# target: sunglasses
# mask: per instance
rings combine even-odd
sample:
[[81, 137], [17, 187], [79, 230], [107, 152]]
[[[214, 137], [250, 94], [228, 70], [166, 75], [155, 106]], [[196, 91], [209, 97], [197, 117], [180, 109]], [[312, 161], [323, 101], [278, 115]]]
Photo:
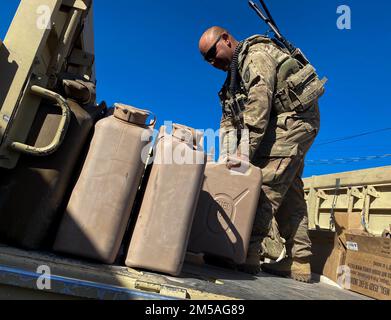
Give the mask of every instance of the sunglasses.
[[204, 58], [208, 63], [212, 63], [215, 59], [216, 57], [217, 45], [222, 38], [222, 36], [221, 34], [213, 45], [207, 52], [204, 56]]

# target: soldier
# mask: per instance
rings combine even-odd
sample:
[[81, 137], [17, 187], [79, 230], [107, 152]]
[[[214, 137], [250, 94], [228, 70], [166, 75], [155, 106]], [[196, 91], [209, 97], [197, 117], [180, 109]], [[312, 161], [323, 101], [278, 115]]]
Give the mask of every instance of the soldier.
[[[239, 43], [227, 30], [220, 27], [212, 27], [203, 34], [199, 43], [199, 49], [205, 60], [216, 68], [228, 73], [227, 79], [219, 95], [223, 110], [221, 129], [224, 134], [221, 153], [231, 155], [232, 132], [239, 137], [235, 141], [238, 150], [244, 150], [243, 145], [249, 143], [249, 151], [247, 155], [239, 152], [233, 155], [242, 159], [248, 157], [251, 163], [262, 169], [264, 179], [246, 263], [239, 269], [252, 274], [257, 274], [260, 270], [300, 281], [309, 282], [311, 278], [311, 270], [309, 261], [311, 254], [311, 242], [308, 235], [308, 216], [301, 177], [304, 169], [304, 159], [319, 130], [320, 122], [318, 99], [324, 92], [324, 82], [320, 81], [311, 65], [305, 66], [292, 57], [289, 51], [276, 41], [263, 36], [255, 35]], [[286, 241], [286, 257], [274, 264], [260, 264], [260, 259], [267, 257], [277, 259], [281, 253], [285, 240], [281, 238], [279, 232]], [[241, 133], [240, 129], [247, 129], [247, 138]], [[227, 165], [230, 169], [237, 164], [229, 161]]]

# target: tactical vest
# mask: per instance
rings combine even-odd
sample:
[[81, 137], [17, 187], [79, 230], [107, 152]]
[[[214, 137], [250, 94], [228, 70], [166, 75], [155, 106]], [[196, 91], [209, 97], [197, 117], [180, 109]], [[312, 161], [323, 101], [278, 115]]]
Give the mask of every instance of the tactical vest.
[[277, 76], [272, 106], [272, 112], [278, 116], [285, 113], [303, 113], [310, 109], [319, 98], [326, 92], [324, 87], [327, 79], [320, 80], [314, 67], [310, 64], [304, 65], [291, 55], [288, 50], [282, 47], [272, 39], [262, 36], [256, 35], [249, 38], [241, 44], [238, 59], [237, 68], [233, 66], [233, 70], [237, 69], [237, 79], [238, 83], [236, 93], [229, 92], [231, 75], [229, 75], [222, 89], [219, 94], [222, 104], [224, 116], [234, 116], [235, 110], [232, 106], [234, 103], [233, 98], [237, 101], [236, 105], [241, 106], [240, 114], [244, 111], [244, 106], [248, 94], [244, 88], [243, 82], [240, 76], [243, 72], [243, 63], [251, 47], [259, 45], [260, 49], [268, 53], [276, 62], [277, 66], [276, 70]]

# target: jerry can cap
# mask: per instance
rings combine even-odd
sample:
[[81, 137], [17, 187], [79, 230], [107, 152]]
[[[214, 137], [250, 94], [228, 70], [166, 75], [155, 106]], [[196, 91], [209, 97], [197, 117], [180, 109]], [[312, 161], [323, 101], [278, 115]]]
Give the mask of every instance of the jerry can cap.
[[139, 125], [146, 125], [147, 120], [151, 113], [150, 111], [146, 110], [139, 109], [131, 106], [119, 103], [115, 103], [114, 106], [114, 117], [121, 120]]

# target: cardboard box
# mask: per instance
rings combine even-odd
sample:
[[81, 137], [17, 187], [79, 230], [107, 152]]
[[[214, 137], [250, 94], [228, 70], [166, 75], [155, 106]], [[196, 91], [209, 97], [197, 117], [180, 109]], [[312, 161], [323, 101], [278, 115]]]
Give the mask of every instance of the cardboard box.
[[358, 231], [363, 231], [364, 229], [362, 226], [361, 220], [362, 218], [360, 213], [356, 212], [349, 213], [345, 212], [336, 212], [334, 215], [335, 219], [335, 223], [336, 229], [337, 234], [344, 247], [346, 248], [346, 239], [345, 234], [353, 230]]
[[338, 244], [333, 250], [331, 254], [327, 259], [324, 266], [322, 274], [331, 280], [339, 284], [339, 278], [342, 270], [339, 268], [345, 264], [346, 255], [346, 251], [344, 247], [340, 244]]
[[346, 251], [339, 240], [335, 232], [327, 231], [315, 230], [317, 231], [309, 231], [310, 238], [312, 242], [312, 251], [313, 255], [311, 258], [311, 264], [312, 272], [317, 274], [326, 276], [326, 277], [335, 282], [338, 282], [338, 274], [340, 266], [344, 265], [346, 255]]
[[391, 300], [391, 239], [358, 235], [348, 233], [346, 236], [347, 252], [345, 265], [345, 289], [347, 289], [380, 300]]

